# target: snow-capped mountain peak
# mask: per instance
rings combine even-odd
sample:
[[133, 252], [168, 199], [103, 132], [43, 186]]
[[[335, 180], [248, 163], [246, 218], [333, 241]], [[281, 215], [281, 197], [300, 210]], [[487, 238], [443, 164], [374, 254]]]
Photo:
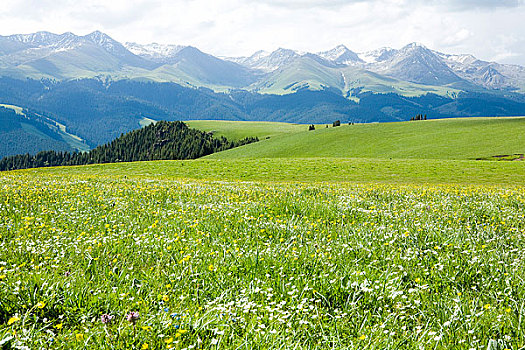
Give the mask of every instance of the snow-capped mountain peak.
[[221, 56], [219, 58], [246, 66], [250, 67], [252, 65], [256, 62], [263, 59], [267, 57], [272, 53], [264, 50], [259, 50], [250, 56], [232, 57]]
[[469, 65], [474, 63], [479, 60], [478, 59], [472, 55], [468, 54], [458, 54], [454, 55], [444, 54], [437, 52], [435, 53], [451, 64], [462, 65]]
[[297, 51], [289, 49], [283, 48], [278, 48], [278, 49], [272, 52], [271, 52], [269, 56], [273, 56], [275, 57], [279, 56], [284, 57], [289, 57], [298, 56], [301, 54], [297, 52]]
[[99, 31], [95, 31], [83, 37], [88, 40], [89, 40], [95, 44], [102, 47], [108, 51], [110, 51], [119, 50], [122, 46], [121, 44], [113, 39], [107, 35]]
[[301, 55], [293, 50], [283, 48], [279, 48], [266, 56], [260, 55], [260, 59], [256, 60], [255, 64], [253, 68], [259, 69], [265, 71], [274, 71], [285, 65], [289, 63]]
[[126, 64], [130, 64], [138, 66], [148, 66], [152, 67], [155, 66], [153, 62], [145, 60], [129, 51], [126, 47], [106, 34], [99, 31], [96, 31], [84, 36], [80, 39], [95, 45], [101, 48], [110, 54], [123, 60]]
[[390, 57], [382, 61], [378, 61], [369, 68], [375, 71], [381, 73], [403, 80], [421, 84], [432, 85], [442, 85], [454, 83], [461, 81], [461, 79], [444, 61], [438, 54], [422, 45], [417, 43], [412, 43], [404, 47], [397, 51], [391, 53]]
[[435, 56], [435, 53], [427, 48], [427, 47], [419, 43], [414, 42], [407, 45], [398, 50], [396, 53], [397, 56], [421, 55], [428, 55]]
[[325, 59], [333, 62], [339, 64], [346, 64], [361, 63], [363, 62], [359, 56], [354, 52], [350, 50], [344, 45], [338, 45], [338, 46], [328, 51], [318, 53], [317, 55]]
[[403, 48], [406, 49], [414, 49], [421, 48], [426, 49], [426, 46], [418, 42], [413, 42], [408, 44]]
[[81, 38], [70, 32], [68, 32], [61, 34], [56, 34], [42, 31], [30, 34], [19, 34], [11, 35], [6, 37], [0, 36], [1, 39], [16, 43], [15, 46], [11, 46], [5, 53], [16, 54], [15, 62], [26, 62], [26, 58], [31, 59], [40, 55], [48, 55], [54, 52], [61, 52], [73, 49], [81, 44]]
[[389, 47], [384, 47], [382, 48], [362, 53], [358, 53], [359, 58], [366, 63], [371, 64], [369, 63], [374, 63], [381, 62], [387, 60], [393, 56], [393, 55], [398, 51]]
[[283, 48], [279, 48], [273, 52], [269, 52], [262, 50], [256, 52], [252, 55], [248, 57], [226, 58], [228, 60], [243, 65], [252, 69], [259, 70], [265, 72], [272, 72], [291, 62], [302, 55], [301, 54], [293, 50]]
[[350, 51], [346, 46], [341, 44], [330, 50], [322, 52], [319, 52], [318, 55], [324, 58], [331, 60], [335, 60], [349, 51]]
[[109, 42], [114, 40], [106, 34], [100, 31], [97, 30], [87, 35], [84, 37], [91, 39], [92, 41], [97, 43], [102, 44], [109, 41]]
[[256, 52], [251, 56], [249, 57], [252, 59], [260, 59], [266, 57], [267, 57], [272, 53], [264, 50], [260, 50]]
[[29, 34], [17, 34], [8, 36], [7, 38], [12, 41], [16, 41], [22, 43], [33, 46], [38, 46], [51, 45], [55, 43], [59, 39], [61, 35], [55, 34], [49, 32], [43, 31], [38, 32]]
[[124, 45], [129, 51], [138, 56], [148, 59], [159, 61], [170, 58], [174, 56], [179, 52], [187, 46], [179, 45], [170, 45], [154, 43], [146, 44], [144, 45], [131, 42], [126, 42]]

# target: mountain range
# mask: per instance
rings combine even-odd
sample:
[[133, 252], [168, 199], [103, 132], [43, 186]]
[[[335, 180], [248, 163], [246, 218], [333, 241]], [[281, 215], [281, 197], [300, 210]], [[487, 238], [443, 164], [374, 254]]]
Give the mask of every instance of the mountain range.
[[0, 125], [0, 138], [8, 147], [0, 147], [0, 156], [48, 149], [84, 151], [110, 141], [121, 134], [157, 120], [215, 119], [280, 121], [300, 123], [330, 123], [335, 120], [358, 122], [376, 122], [408, 120], [416, 114], [428, 114], [430, 118], [466, 116], [508, 116], [525, 114], [525, 67], [482, 61], [471, 55], [453, 55], [442, 53], [414, 43], [400, 49], [384, 48], [362, 53], [354, 52], [342, 44], [329, 51], [310, 53], [281, 48], [271, 52], [259, 51], [248, 57], [216, 57], [191, 46], [153, 44], [121, 43], [96, 30], [83, 37], [72, 33], [56, 34], [45, 32], [0, 36], [0, 113], [6, 122]]
[[430, 92], [447, 96], [460, 91], [502, 91], [525, 92], [525, 68], [517, 65], [507, 65], [479, 60], [471, 55], [451, 55], [435, 51], [417, 43], [410, 44], [400, 49], [385, 48], [357, 54], [341, 44], [328, 52], [306, 53], [281, 48], [271, 52], [259, 51], [248, 57], [217, 57], [207, 54], [192, 46], [126, 43], [120, 43], [103, 33], [97, 31], [84, 36], [77, 36], [72, 33], [56, 34], [45, 32], [0, 36], [0, 75], [18, 78], [52, 79], [61, 80], [106, 76], [113, 80], [128, 79], [162, 82], [173, 82], [192, 87], [207, 87], [217, 91], [229, 91], [233, 89], [242, 89], [263, 93], [281, 94], [292, 93], [300, 89], [320, 90], [328, 87], [340, 90], [342, 95], [350, 96], [353, 89], [383, 93], [391, 92], [407, 96], [419, 95]]

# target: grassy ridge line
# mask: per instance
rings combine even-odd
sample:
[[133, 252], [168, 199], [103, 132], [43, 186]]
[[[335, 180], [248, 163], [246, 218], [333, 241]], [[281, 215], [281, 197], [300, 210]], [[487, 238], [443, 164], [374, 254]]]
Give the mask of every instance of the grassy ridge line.
[[70, 167], [45, 168], [3, 173], [6, 174], [54, 175], [101, 176], [123, 176], [161, 180], [170, 180], [186, 178], [194, 179], [237, 181], [286, 182], [333, 182], [421, 184], [446, 184], [525, 185], [525, 162], [454, 161], [450, 160], [406, 160], [360, 159], [316, 158], [312, 159], [202, 159], [190, 161], [160, 161], [110, 164]]
[[[190, 122], [189, 126], [208, 131], [214, 131], [220, 136], [239, 138], [250, 136], [258, 136], [261, 142], [211, 155], [210, 158], [300, 158], [323, 157], [360, 158], [434, 159], [473, 159], [505, 154], [525, 153], [525, 117], [511, 118], [460, 118], [422, 121], [372, 124], [344, 125], [337, 128], [327, 128], [323, 125], [317, 126], [315, 131], [307, 131], [308, 125], [287, 125], [282, 123], [222, 122], [207, 121], [203, 122]], [[264, 140], [265, 135], [271, 136], [269, 140]]]
[[231, 140], [238, 140], [252, 136], [256, 136], [261, 139], [303, 132], [307, 130], [308, 126], [303, 124], [294, 124], [279, 122], [263, 122], [241, 121], [204, 120], [186, 121], [185, 122], [189, 127], [213, 133], [217, 137], [223, 136]]

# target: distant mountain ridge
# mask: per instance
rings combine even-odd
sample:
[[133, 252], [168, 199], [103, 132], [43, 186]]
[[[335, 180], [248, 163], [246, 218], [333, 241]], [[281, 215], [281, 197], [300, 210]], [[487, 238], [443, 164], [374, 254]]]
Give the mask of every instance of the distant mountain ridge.
[[154, 44], [120, 43], [100, 31], [81, 36], [71, 33], [57, 34], [46, 32], [0, 36], [0, 104], [25, 113], [26, 119], [11, 110], [2, 110], [0, 155], [47, 150], [87, 150], [114, 139], [121, 134], [160, 120], [192, 120], [196, 119], [277, 121], [297, 123], [380, 122], [408, 120], [417, 114], [428, 114], [429, 118], [480, 116], [510, 116], [525, 115], [525, 67], [481, 61], [470, 55], [454, 55], [437, 52], [415, 42], [400, 49], [382, 48], [368, 52], [355, 52], [343, 45], [316, 54], [280, 48], [272, 52], [259, 51], [248, 57], [227, 58], [210, 55], [192, 46]]
[[[337, 88], [345, 96], [351, 96], [351, 90], [357, 88], [373, 92], [391, 92], [403, 95], [419, 95], [431, 92], [446, 95], [463, 91], [513, 91], [519, 93], [525, 93], [525, 68], [517, 65], [507, 65], [479, 60], [471, 55], [451, 55], [431, 50], [420, 44], [412, 43], [400, 49], [384, 48], [358, 54], [342, 44], [329, 51], [314, 53], [305, 53], [283, 48], [270, 52], [259, 51], [248, 57], [217, 57], [207, 54], [192, 46], [126, 43], [122, 44], [102, 32], [96, 31], [87, 35], [79, 36], [69, 32], [58, 34], [46, 32], [0, 36], [0, 75], [18, 78], [25, 78], [65, 80], [106, 76], [112, 80], [133, 79], [162, 82], [173, 82], [190, 87], [206, 87], [218, 91], [241, 89], [263, 93], [284, 94], [293, 93], [300, 87], [311, 89]], [[301, 70], [291, 75], [290, 69]], [[394, 84], [390, 84], [391, 79], [395, 79]]]

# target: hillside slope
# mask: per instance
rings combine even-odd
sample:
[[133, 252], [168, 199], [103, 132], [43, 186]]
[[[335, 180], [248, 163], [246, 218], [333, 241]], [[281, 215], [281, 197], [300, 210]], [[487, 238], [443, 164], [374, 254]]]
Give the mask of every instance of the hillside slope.
[[4, 104], [0, 104], [0, 158], [11, 155], [23, 153], [35, 153], [46, 150], [53, 149], [59, 151], [84, 151], [90, 149], [83, 141], [83, 140], [67, 132], [65, 127], [53, 120], [29, 111], [17, 106]]
[[277, 122], [264, 122], [242, 121], [201, 120], [194, 120], [192, 121], [184, 122], [190, 127], [212, 133], [215, 137], [219, 137], [223, 136], [231, 140], [239, 140], [248, 137], [257, 137], [261, 139], [271, 138], [277, 136], [282, 136], [305, 131], [308, 125], [300, 124], [296, 124]]
[[[392, 123], [344, 125], [335, 128], [331, 127], [327, 128], [323, 125], [317, 126], [315, 131], [307, 131], [307, 126], [290, 128], [288, 133], [277, 134], [257, 143], [218, 153], [208, 157], [221, 159], [236, 158], [300, 158], [323, 157], [358, 158], [437, 159], [473, 159], [491, 157], [496, 155], [519, 154], [525, 153], [525, 117], [518, 118], [464, 118]], [[197, 122], [190, 125], [209, 131], [213, 130], [227, 136], [234, 132], [231, 127], [222, 129], [224, 124], [203, 123], [199, 126]], [[254, 136], [270, 135], [271, 131], [271, 122], [257, 132], [257, 122], [253, 127], [245, 129]], [[282, 130], [282, 125], [276, 123], [275, 128]], [[236, 137], [246, 136], [238, 133]]]
[[46, 151], [40, 152], [35, 155], [25, 154], [6, 157], [0, 160], [0, 171], [40, 167], [95, 164], [155, 160], [195, 159], [219, 151], [256, 141], [256, 138], [250, 138], [234, 141], [230, 141], [223, 137], [217, 138], [206, 132], [190, 128], [181, 121], [171, 122], [161, 121], [156, 123], [152, 123], [145, 127], [123, 135], [109, 143], [83, 153], [77, 152], [73, 153], [65, 152]]

